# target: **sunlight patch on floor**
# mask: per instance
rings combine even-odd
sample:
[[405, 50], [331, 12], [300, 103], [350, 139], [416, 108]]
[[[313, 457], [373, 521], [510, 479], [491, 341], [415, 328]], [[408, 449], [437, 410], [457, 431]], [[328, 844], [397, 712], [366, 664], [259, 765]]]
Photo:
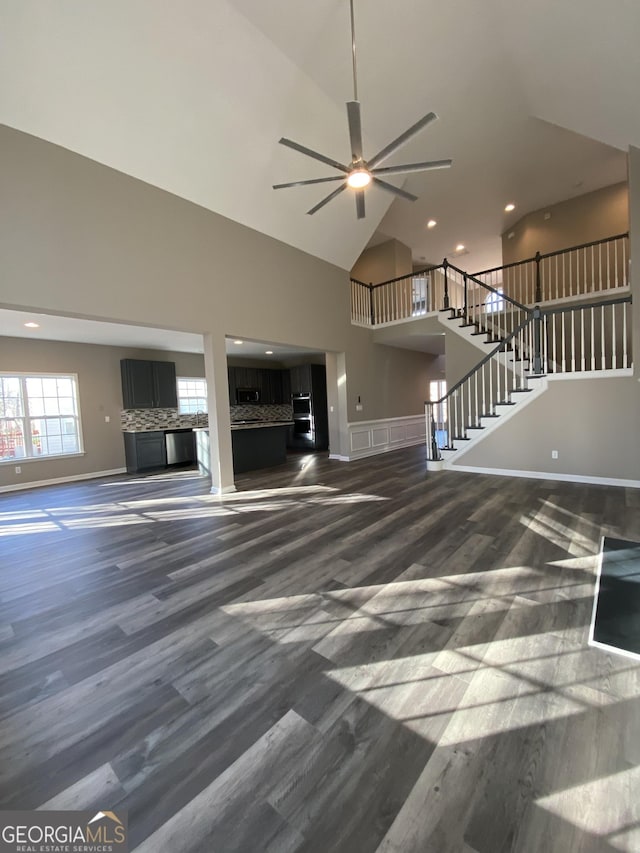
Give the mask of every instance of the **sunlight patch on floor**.
[[[640, 819], [640, 767], [634, 766], [629, 769], [573, 786], [540, 798], [536, 801], [538, 806], [577, 826], [583, 831], [605, 838], [615, 849], [623, 851], [638, 851], [637, 847], [627, 846], [635, 833], [637, 839], [637, 824]], [[599, 804], [607, 802], [607, 808], [604, 812]], [[628, 830], [629, 824], [635, 824], [635, 832]]]
[[388, 500], [375, 494], [355, 493], [341, 493], [337, 490], [327, 486], [301, 486], [243, 492], [220, 496], [208, 495], [146, 499], [101, 504], [51, 507], [43, 510], [15, 512], [0, 514], [0, 537], [40, 533], [66, 529], [92, 529], [153, 523], [233, 516], [244, 513], [265, 512], [282, 512], [303, 507], [312, 504], [316, 506], [329, 505], [345, 505]]
[[[553, 517], [558, 508], [548, 501], [544, 501], [541, 508], [530, 516], [521, 516], [520, 521], [523, 525], [564, 550], [572, 556], [582, 556], [593, 554], [599, 543], [599, 529], [595, 526], [581, 517], [563, 510], [562, 514], [567, 515], [574, 522], [572, 527]], [[591, 535], [587, 535], [580, 529], [586, 525], [592, 528]]]

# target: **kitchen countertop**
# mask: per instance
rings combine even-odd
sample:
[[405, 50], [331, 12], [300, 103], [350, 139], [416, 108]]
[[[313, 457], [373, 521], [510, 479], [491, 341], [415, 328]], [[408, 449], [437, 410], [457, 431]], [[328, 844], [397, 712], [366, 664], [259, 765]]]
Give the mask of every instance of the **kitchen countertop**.
[[135, 428], [122, 429], [122, 433], [137, 433], [160, 432], [166, 433], [169, 432], [182, 432], [195, 431], [196, 427], [186, 426], [170, 426], [147, 426]]
[[231, 423], [231, 430], [239, 430], [272, 427], [281, 427], [293, 425], [293, 420], [289, 420], [285, 421], [263, 421], [255, 422], [257, 421], [234, 422]]

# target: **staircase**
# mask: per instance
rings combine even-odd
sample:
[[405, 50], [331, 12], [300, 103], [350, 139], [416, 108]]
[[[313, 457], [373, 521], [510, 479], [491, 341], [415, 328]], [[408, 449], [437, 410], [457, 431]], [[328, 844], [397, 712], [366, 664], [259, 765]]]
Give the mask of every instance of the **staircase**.
[[587, 376], [631, 370], [631, 301], [628, 272], [628, 235], [617, 236], [471, 275], [446, 261], [441, 265], [373, 286], [352, 279], [352, 323], [374, 328], [434, 315], [449, 333], [462, 337], [478, 351], [479, 360], [440, 400], [426, 404], [428, 468], [448, 467], [482, 439], [540, 396], [559, 375], [570, 374]]

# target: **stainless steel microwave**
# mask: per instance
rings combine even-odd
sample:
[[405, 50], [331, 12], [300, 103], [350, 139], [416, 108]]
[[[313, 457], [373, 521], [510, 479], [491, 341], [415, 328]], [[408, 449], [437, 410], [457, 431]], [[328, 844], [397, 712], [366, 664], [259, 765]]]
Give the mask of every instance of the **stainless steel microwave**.
[[237, 404], [255, 403], [259, 403], [261, 399], [260, 389], [254, 388], [236, 388], [236, 400]]

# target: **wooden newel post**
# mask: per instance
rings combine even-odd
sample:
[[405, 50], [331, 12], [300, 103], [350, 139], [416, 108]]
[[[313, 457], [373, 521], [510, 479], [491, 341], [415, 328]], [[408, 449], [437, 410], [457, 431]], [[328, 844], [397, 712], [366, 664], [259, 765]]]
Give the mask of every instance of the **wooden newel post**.
[[536, 283], [535, 298], [535, 302], [538, 303], [542, 301], [541, 276], [541, 256], [539, 251], [535, 254], [536, 270]]
[[449, 309], [450, 305], [448, 286], [448, 262], [446, 257], [443, 262], [444, 274], [444, 292], [443, 309]]
[[536, 305], [533, 311], [534, 335], [534, 348], [533, 369], [533, 373], [537, 375], [542, 374], [542, 360], [541, 345], [542, 337], [541, 333], [542, 321], [542, 315], [540, 307]]

